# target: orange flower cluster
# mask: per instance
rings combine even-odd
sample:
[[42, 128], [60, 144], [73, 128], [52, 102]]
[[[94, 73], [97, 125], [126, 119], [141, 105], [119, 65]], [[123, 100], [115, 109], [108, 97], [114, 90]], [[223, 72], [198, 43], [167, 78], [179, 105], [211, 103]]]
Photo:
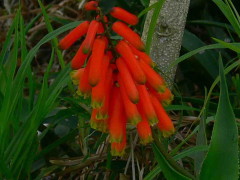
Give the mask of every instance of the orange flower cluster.
[[[118, 21], [111, 24], [109, 23], [106, 16], [100, 15], [102, 14], [97, 1], [91, 1], [85, 4], [85, 10], [94, 10], [99, 14], [92, 22], [87, 21], [83, 22], [61, 40], [59, 46], [63, 49], [67, 49], [77, 41], [82, 38], [83, 40], [76, 54], [71, 61], [71, 65], [74, 70], [71, 74], [75, 84], [78, 84], [78, 94], [87, 97], [91, 96], [91, 105], [93, 109], [90, 122], [92, 128], [110, 134], [111, 149], [112, 155], [122, 155], [126, 146], [127, 138], [126, 125], [129, 123], [135, 126], [142, 143], [145, 144], [152, 141], [152, 135], [151, 126], [157, 125], [164, 136], [170, 136], [174, 131], [174, 125], [162, 106], [170, 103], [173, 97], [170, 90], [166, 86], [164, 79], [152, 68], [153, 64], [152, 60], [144, 51], [144, 44], [139, 35], [130, 28], [127, 24], [135, 26], [138, 22], [138, 17], [119, 7], [113, 7], [109, 14]], [[112, 40], [109, 35], [111, 30], [123, 38], [121, 40]]]

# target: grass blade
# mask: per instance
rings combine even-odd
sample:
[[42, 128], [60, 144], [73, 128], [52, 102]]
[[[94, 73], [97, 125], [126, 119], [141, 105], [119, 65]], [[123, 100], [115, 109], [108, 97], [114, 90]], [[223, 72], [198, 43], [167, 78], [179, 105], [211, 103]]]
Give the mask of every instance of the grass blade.
[[11, 39], [14, 31], [15, 29], [16, 24], [18, 24], [18, 22], [19, 18], [18, 13], [14, 18], [13, 22], [9, 30], [8, 31], [6, 38], [6, 40], [4, 42], [3, 47], [0, 54], [0, 65], [2, 65], [7, 52], [10, 47], [11, 43]]
[[212, 39], [225, 47], [234, 51], [237, 53], [240, 53], [240, 47], [237, 46], [233, 44], [229, 43], [226, 42], [216, 38], [212, 38]]
[[146, 8], [138, 14], [138, 18], [142, 17], [144, 15], [150, 11], [151, 10], [157, 7], [158, 3], [157, 1], [156, 3], [155, 3], [150, 6]]
[[219, 8], [231, 24], [237, 33], [240, 38], [240, 23], [232, 10], [230, 6], [226, 5], [222, 0], [213, 0], [213, 1]]
[[[48, 32], [53, 32], [53, 30], [52, 26], [50, 22], [50, 19], [43, 4], [42, 4], [41, 0], [38, 0], [38, 2], [41, 8], [42, 12], [42, 14], [43, 14], [47, 29], [48, 29]], [[56, 37], [52, 39], [52, 45], [54, 48], [58, 57], [59, 61], [60, 64], [63, 69], [65, 67], [65, 63], [61, 52], [58, 47], [58, 41]]]
[[148, 34], [147, 33], [146, 47], [146, 51], [149, 55], [150, 51], [152, 42], [154, 33], [155, 31], [155, 29], [159, 15], [164, 3], [167, 0], [159, 0], [159, 1], [157, 5], [154, 10], [151, 20], [149, 27]]
[[[211, 44], [213, 45], [209, 45], [198, 48], [187, 53], [181, 56], [172, 63], [168, 68], [169, 69], [170, 69], [174, 66], [175, 66], [180, 63], [197, 54], [203, 51], [214, 49], [220, 49], [227, 48], [221, 44]], [[240, 47], [240, 43], [228, 43], [235, 46]]]

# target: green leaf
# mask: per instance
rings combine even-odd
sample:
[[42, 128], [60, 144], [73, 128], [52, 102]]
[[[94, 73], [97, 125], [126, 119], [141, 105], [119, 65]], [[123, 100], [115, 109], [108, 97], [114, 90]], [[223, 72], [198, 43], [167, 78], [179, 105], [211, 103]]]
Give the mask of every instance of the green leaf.
[[216, 38], [213, 38], [213, 40], [214, 40], [225, 47], [234, 51], [237, 53], [240, 53], [240, 47], [237, 46], [233, 44], [229, 43], [226, 42]]
[[[220, 80], [220, 77], [218, 76], [213, 83], [210, 88], [207, 96], [204, 102], [203, 109], [200, 113], [199, 116], [200, 117], [204, 110], [204, 109], [209, 101], [209, 100], [214, 89]], [[183, 141], [175, 147], [176, 148], [172, 150], [171, 154], [176, 154], [184, 144], [186, 144], [187, 141], [198, 131], [199, 127], [198, 125], [191, 133], [191, 134], [187, 136], [184, 140], [185, 141]], [[230, 65], [224, 70], [224, 74], [226, 75], [227, 74], [231, 71], [238, 67], [240, 63], [240, 60], [239, 60], [235, 62]], [[207, 118], [206, 120], [206, 124], [210, 122], [210, 118]]]
[[140, 0], [140, 2], [141, 2], [143, 6], [147, 7], [149, 4], [149, 0]]
[[[213, 45], [208, 45], [200, 47], [189, 52], [183, 55], [178, 58], [170, 65], [169, 65], [168, 69], [170, 69], [174, 66], [175, 66], [180, 63], [197, 54], [207, 50], [215, 49], [219, 49], [222, 48], [220, 49], [226, 48], [226, 47], [220, 44], [211, 44]], [[236, 46], [240, 48], [240, 43], [228, 43], [235, 46]]]
[[[175, 160], [179, 160], [185, 157], [190, 156], [197, 153], [203, 152], [208, 150], [208, 146], [194, 146], [194, 147], [187, 149], [173, 157]], [[149, 172], [144, 178], [144, 180], [150, 180], [155, 179], [156, 176], [161, 172], [162, 172], [162, 170], [160, 166], [158, 164], [154, 169]]]
[[200, 25], [198, 24], [202, 25], [216, 27], [225, 28], [230, 31], [236, 33], [232, 26], [228, 24], [214, 21], [204, 20], [194, 20], [186, 22], [189, 24], [196, 24]]
[[[43, 14], [47, 29], [49, 33], [52, 32], [53, 32], [53, 28], [51, 24], [50, 19], [43, 4], [42, 4], [41, 0], [38, 0], [38, 2], [42, 11], [42, 15]], [[61, 52], [58, 47], [58, 40], [56, 37], [52, 39], [52, 45], [54, 48], [58, 57], [59, 61], [60, 64], [63, 69], [65, 67], [65, 63]]]
[[[206, 125], [206, 121], [208, 112], [208, 105], [207, 108], [204, 108], [203, 114], [201, 118], [200, 119], [199, 127], [196, 139], [196, 145], [199, 146], [203, 145], [201, 146], [207, 145]], [[198, 177], [199, 175], [203, 161], [204, 161], [206, 154], [206, 152], [202, 152], [197, 154], [196, 154], [193, 156], [194, 160], [194, 167], [195, 173]], [[207, 97], [207, 91], [205, 88], [205, 100]]]
[[200, 175], [200, 180], [207, 180], [205, 179], [212, 180], [238, 180], [238, 132], [236, 123], [233, 111], [230, 103], [226, 81], [221, 57], [220, 58], [219, 62], [220, 80], [220, 98], [213, 130], [209, 151], [203, 164]]
[[[216, 78], [218, 74], [218, 70], [217, 53], [213, 51], [202, 51], [202, 52], [195, 55], [195, 57], [198, 62], [213, 79], [215, 79]], [[186, 30], [185, 30], [182, 43], [183, 48], [187, 50], [188, 51], [192, 51], [196, 49], [205, 45], [207, 45], [195, 35], [192, 33]]]
[[169, 105], [165, 107], [165, 110], [168, 111], [179, 111], [181, 110], [184, 111], [182, 110], [187, 111], [199, 111], [201, 110], [193, 107], [192, 107], [184, 105]]
[[3, 44], [3, 46], [0, 53], [0, 65], [2, 65], [4, 60], [7, 53], [10, 48], [12, 42], [11, 41], [12, 36], [16, 26], [18, 25], [19, 15], [19, 11], [14, 18], [13, 22], [10, 27], [7, 34], [6, 39]]
[[166, 179], [171, 180], [190, 180], [192, 179], [188, 177], [181, 172], [180, 173], [177, 169], [176, 171], [176, 167], [173, 167], [172, 164], [171, 165], [168, 159], [167, 161], [166, 154], [163, 154], [156, 145], [157, 144], [153, 144], [152, 146], [155, 156], [156, 159], [158, 163], [161, 168]]
[[158, 2], [154, 3], [143, 10], [138, 14], [138, 18], [142, 17], [143, 15], [147, 13], [151, 10], [157, 7], [158, 6]]
[[155, 32], [155, 28], [157, 24], [157, 22], [159, 15], [164, 3], [167, 0], [159, 0], [157, 5], [154, 10], [153, 13], [150, 23], [147, 36], [146, 45], [146, 51], [149, 55], [150, 51], [152, 42], [154, 33]]
[[66, 135], [60, 138], [52, 143], [46, 147], [35, 156], [35, 159], [39, 159], [43, 156], [50, 152], [60, 145], [72, 139], [74, 139], [74, 138], [78, 133], [78, 129], [75, 129], [73, 130]]
[[235, 15], [233, 10], [236, 8], [232, 8], [234, 9], [232, 10], [228, 2], [226, 5], [222, 0], [213, 0], [213, 1], [219, 8], [231, 24], [237, 33], [240, 38], [240, 23], [238, 19], [238, 14]]

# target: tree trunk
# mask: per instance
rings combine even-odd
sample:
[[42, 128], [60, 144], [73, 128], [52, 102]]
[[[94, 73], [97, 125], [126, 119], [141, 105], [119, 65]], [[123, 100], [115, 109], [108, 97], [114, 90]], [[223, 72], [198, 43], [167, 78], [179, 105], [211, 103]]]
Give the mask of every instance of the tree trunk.
[[[188, 11], [190, 2], [190, 0], [166, 0], [161, 10], [155, 30], [153, 37], [153, 40], [151, 46], [151, 50], [150, 54], [155, 63], [157, 64], [162, 72], [165, 79], [170, 87], [172, 87], [176, 71], [176, 67], [169, 69], [169, 65], [179, 56], [181, 45], [183, 35]], [[146, 41], [147, 34], [153, 12], [151, 10], [147, 15], [146, 19], [143, 32], [143, 40]], [[159, 1], [157, 0], [150, 0], [150, 5]]]

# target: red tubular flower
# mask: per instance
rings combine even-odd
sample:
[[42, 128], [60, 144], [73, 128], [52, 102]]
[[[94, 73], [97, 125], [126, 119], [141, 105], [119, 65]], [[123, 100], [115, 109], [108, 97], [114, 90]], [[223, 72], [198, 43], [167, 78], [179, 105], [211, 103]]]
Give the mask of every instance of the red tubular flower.
[[154, 90], [151, 90], [151, 92], [162, 104], [162, 105], [166, 106], [170, 104], [172, 101], [174, 97], [169, 88], [166, 88], [164, 92], [163, 93], [159, 93]]
[[150, 99], [150, 97], [145, 85], [138, 85], [137, 87], [139, 92], [140, 98], [140, 100], [138, 106], [142, 111], [145, 115], [147, 119], [150, 124], [151, 125], [155, 125], [158, 121], [157, 116], [152, 103]]
[[[170, 91], [166, 86], [162, 77], [153, 69], [154, 63], [148, 54], [144, 52], [144, 44], [139, 35], [131, 29], [128, 25], [136, 25], [139, 21], [138, 17], [119, 7], [113, 7], [109, 12], [112, 17], [120, 20], [113, 23], [108, 22], [107, 15], [103, 17], [99, 5], [99, 0], [91, 0], [84, 5], [85, 10], [95, 10], [94, 14], [99, 14], [91, 21], [85, 21], [72, 30], [67, 36], [60, 41], [59, 46], [63, 49], [67, 49], [79, 39], [83, 40], [76, 54], [71, 61], [71, 67], [77, 71], [70, 72], [74, 84], [78, 84], [78, 89], [77, 93], [85, 97], [91, 96], [91, 102], [92, 112], [90, 122], [91, 127], [97, 130], [105, 133], [109, 133], [109, 140], [111, 144], [111, 152], [113, 156], [123, 156], [127, 143], [127, 123], [136, 126], [142, 145], [153, 141], [151, 126], [156, 124], [166, 138], [174, 132], [174, 127], [172, 122], [162, 105], [170, 102], [173, 96]], [[123, 40], [114, 40], [107, 36], [113, 32], [106, 32], [109, 28], [123, 38]], [[109, 24], [113, 24], [111, 28]]]
[[127, 138], [126, 129], [125, 127], [123, 130], [123, 137], [122, 141], [117, 143], [118, 142], [112, 142], [111, 145], [111, 152], [112, 156], [122, 156], [124, 155], [127, 142]]
[[113, 58], [113, 53], [111, 51], [107, 51], [106, 54], [109, 56], [110, 62]]
[[110, 60], [109, 61], [109, 56], [105, 55], [103, 58], [102, 66], [102, 70], [100, 79], [99, 83], [96, 86], [92, 88], [92, 97], [91, 95], [92, 100], [91, 104], [93, 108], [98, 108], [102, 107], [106, 94], [106, 86], [107, 72]]
[[135, 47], [140, 50], [144, 50], [144, 44], [141, 39], [139, 35], [136, 33], [130, 28], [125, 24], [119, 21], [118, 21], [114, 23], [113, 22], [112, 29], [112, 30], [121, 36], [131, 44]]
[[151, 95], [151, 100], [158, 117], [159, 122], [158, 123], [157, 125], [158, 127], [162, 132], [164, 137], [167, 137], [174, 133], [175, 129], [174, 130], [174, 126], [171, 120], [166, 112], [159, 101], [158, 100], [154, 95]]
[[123, 83], [126, 90], [127, 95], [130, 101], [131, 100], [134, 104], [138, 103], [139, 99], [139, 94], [135, 84], [129, 71], [123, 59], [122, 58], [118, 58], [116, 61], [116, 64], [118, 69], [120, 73], [120, 78], [121, 78]]
[[118, 81], [120, 85], [120, 91], [124, 107], [124, 108], [128, 122], [129, 122], [134, 125], [135, 125], [139, 122], [141, 121], [141, 116], [138, 111], [137, 106], [130, 101], [128, 95], [127, 96], [127, 91], [125, 87], [123, 82], [125, 81], [118, 75]]
[[112, 68], [108, 68], [106, 76], [105, 85], [105, 98], [103, 104], [103, 105], [99, 110], [97, 114], [97, 119], [105, 119], [109, 117], [109, 106], [110, 98], [110, 94], [112, 94], [112, 90], [113, 80], [112, 76], [113, 76], [112, 72]]
[[91, 57], [88, 62], [86, 67], [85, 68], [81, 79], [79, 83], [78, 92], [79, 95], [87, 97], [88, 96], [91, 94], [92, 87], [89, 85], [88, 81], [89, 77], [89, 73], [90, 67]]
[[86, 37], [83, 43], [84, 43], [83, 46], [82, 50], [84, 54], [88, 54], [91, 50], [96, 34], [100, 23], [98, 21], [94, 20], [93, 19], [90, 23], [87, 33]]
[[89, 84], [94, 87], [95, 86], [97, 85], [100, 80], [102, 68], [104, 52], [106, 47], [106, 44], [104, 40], [99, 38], [95, 40], [93, 45], [93, 49], [91, 57], [92, 58], [90, 66], [89, 77]]
[[113, 77], [112, 75], [113, 79], [113, 83], [116, 83], [118, 80], [117, 76], [118, 78], [118, 73], [119, 73], [115, 64], [112, 65], [111, 63], [113, 71]]
[[156, 72], [147, 64], [141, 59], [139, 59], [139, 63], [147, 78], [147, 82], [151, 85], [151, 87], [157, 91], [158, 92], [164, 92], [166, 88], [164, 79]]
[[84, 9], [88, 11], [95, 10], [97, 10], [98, 4], [98, 2], [96, 1], [91, 1], [87, 2], [84, 6]]
[[106, 49], [107, 49], [109, 42], [108, 38], [105, 36], [100, 37], [105, 41]]
[[132, 14], [129, 12], [119, 7], [113, 7], [110, 13], [114, 18], [121, 20], [131, 25], [136, 25], [138, 22], [138, 17], [136, 15]]
[[134, 54], [132, 53], [131, 49], [126, 42], [122, 41], [121, 41], [116, 45], [116, 49], [119, 54], [123, 57], [123, 59], [127, 65], [129, 69], [129, 70], [133, 76], [133, 78], [137, 83], [141, 84], [145, 84], [146, 80], [146, 77], [137, 60]]
[[[102, 21], [105, 23], [109, 22], [108, 21], [108, 20], [107, 16], [103, 16], [103, 20], [99, 14], [98, 16], [97, 14], [96, 19], [98, 21], [104, 20]], [[106, 25], [107, 25], [108, 24], [106, 24]]]
[[118, 87], [113, 87], [111, 98], [110, 107], [109, 126], [110, 142], [122, 142], [124, 134], [123, 133], [124, 126], [126, 126], [126, 121], [123, 117], [124, 112], [123, 107], [122, 101], [120, 95], [120, 91]]
[[99, 23], [99, 28], [98, 26], [97, 34], [103, 34], [105, 31], [104, 27], [102, 23]]
[[61, 49], [67, 49], [79, 39], [84, 35], [87, 33], [89, 26], [89, 21], [85, 21], [79, 25], [75, 28], [69, 33], [60, 41], [59, 45]]
[[72, 69], [77, 69], [81, 68], [84, 64], [89, 54], [84, 54], [82, 51], [83, 46], [84, 42], [83, 42], [78, 50], [76, 54], [73, 58], [71, 62], [71, 65]]
[[80, 68], [80, 69], [72, 71], [70, 74], [71, 78], [73, 82], [73, 84], [78, 85], [80, 80], [81, 80], [81, 78], [85, 69], [86, 68]]
[[150, 57], [144, 52], [142, 52], [140, 51], [130, 44], [131, 45], [129, 45], [133, 53], [139, 57], [137, 58], [140, 58], [147, 64], [152, 67], [154, 66], [154, 63]]
[[96, 119], [96, 116], [98, 112], [98, 109], [93, 109], [92, 112], [90, 122], [90, 126], [94, 129], [95, 129], [104, 133], [107, 133], [108, 131], [108, 124], [107, 119]]
[[137, 131], [141, 141], [139, 141], [143, 144], [146, 144], [151, 142], [152, 141], [153, 141], [151, 128], [143, 112], [142, 114], [141, 112], [142, 116], [142, 121], [137, 124]]

